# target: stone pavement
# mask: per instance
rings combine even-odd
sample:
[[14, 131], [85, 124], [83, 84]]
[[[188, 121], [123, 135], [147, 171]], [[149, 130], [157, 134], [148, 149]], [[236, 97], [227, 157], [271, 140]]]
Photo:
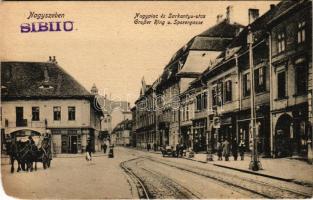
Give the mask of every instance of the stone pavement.
[[[229, 161], [225, 161], [223, 157], [223, 161], [218, 161], [216, 155], [213, 155], [213, 161], [207, 162], [207, 154], [203, 153], [195, 154], [194, 158], [188, 158], [188, 151], [185, 159], [186, 159], [204, 163], [212, 164], [213, 165], [243, 172], [267, 177], [281, 180], [290, 182], [294, 182], [302, 185], [306, 185], [313, 186], [313, 166], [304, 161], [294, 159], [284, 158], [275, 158], [277, 159], [269, 158], [260, 158], [261, 163], [264, 170], [255, 171], [249, 170], [249, 165], [251, 158], [249, 154], [246, 154], [243, 161], [240, 160], [234, 161], [233, 157], [231, 156]], [[152, 153], [161, 153], [160, 151], [154, 152], [156, 151], [149, 151]], [[143, 149], [139, 150], [147, 151]]]
[[265, 176], [286, 181], [299, 183], [300, 184], [309, 185], [313, 186], [313, 166], [303, 161], [293, 159], [283, 158], [276, 159], [270, 158], [260, 158], [260, 161], [263, 168], [262, 170], [256, 171], [249, 170], [249, 164], [251, 160], [250, 155], [246, 155], [244, 160], [239, 160], [235, 161], [231, 156], [229, 161], [225, 161], [223, 157], [223, 161], [218, 161], [217, 156], [213, 154], [213, 161], [207, 162], [207, 158], [207, 154], [196, 154], [192, 160], [201, 162], [205, 162], [218, 166], [236, 170], [257, 175]]

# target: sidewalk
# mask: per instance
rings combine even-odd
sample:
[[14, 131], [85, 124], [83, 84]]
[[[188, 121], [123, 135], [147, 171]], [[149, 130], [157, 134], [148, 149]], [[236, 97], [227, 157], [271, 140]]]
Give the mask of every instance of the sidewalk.
[[207, 154], [195, 154], [194, 158], [186, 158], [188, 159], [204, 163], [212, 164], [216, 166], [222, 167], [239, 171], [272, 178], [286, 181], [290, 182], [294, 182], [299, 184], [313, 186], [313, 166], [303, 161], [293, 159], [283, 158], [276, 159], [270, 158], [260, 158], [260, 160], [263, 170], [255, 171], [249, 170], [249, 165], [251, 158], [249, 155], [245, 156], [245, 160], [241, 161], [239, 156], [239, 160], [235, 161], [231, 156], [229, 161], [218, 161], [216, 155], [213, 155], [213, 161], [207, 162]]
[[[203, 153], [195, 154], [193, 158], [189, 158], [187, 151], [187, 156], [182, 158], [190, 160], [213, 165], [234, 170], [257, 175], [285, 181], [292, 182], [303, 185], [307, 185], [313, 187], [313, 165], [308, 164], [304, 161], [294, 159], [284, 158], [275, 159], [271, 158], [260, 158], [260, 160], [263, 170], [255, 171], [249, 170], [249, 165], [251, 158], [249, 154], [245, 154], [245, 158], [242, 162], [239, 157], [237, 161], [234, 161], [233, 157], [231, 156], [229, 161], [222, 161], [218, 161], [216, 155], [213, 155], [213, 161], [207, 161], [207, 154]], [[156, 151], [150, 150], [149, 153], [161, 154], [161, 151]], [[146, 149], [135, 148], [138, 150], [148, 152]]]

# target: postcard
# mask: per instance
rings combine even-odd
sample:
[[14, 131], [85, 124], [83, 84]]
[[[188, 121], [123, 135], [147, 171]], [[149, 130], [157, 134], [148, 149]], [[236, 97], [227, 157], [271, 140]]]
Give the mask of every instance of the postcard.
[[1, 125], [1, 164], [2, 198], [7, 199], [284, 199], [298, 199], [313, 198], [313, 153], [312, 149], [313, 121], [312, 14], [312, 0], [246, 1], [3, 1], [0, 5], [0, 27], [1, 95], [0, 113]]

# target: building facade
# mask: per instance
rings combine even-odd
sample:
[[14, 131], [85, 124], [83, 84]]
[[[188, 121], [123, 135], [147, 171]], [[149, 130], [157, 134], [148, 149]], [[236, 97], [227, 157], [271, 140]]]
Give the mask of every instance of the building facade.
[[312, 92], [312, 1], [289, 1], [280, 3], [276, 13], [268, 24], [268, 28], [270, 32], [270, 40], [271, 44], [270, 49], [271, 53], [270, 57], [271, 61], [271, 82], [273, 83], [272, 92], [271, 124], [272, 134], [272, 147], [273, 155], [278, 157], [287, 156], [293, 156], [308, 157], [308, 149], [313, 143], [307, 141], [312, 141], [312, 128], [311, 124], [312, 116], [311, 100]]
[[1, 62], [1, 91], [2, 131], [6, 138], [19, 135], [42, 135], [47, 133], [52, 135], [53, 149], [54, 153], [79, 153], [85, 151], [88, 139], [90, 140], [94, 151], [99, 150], [96, 140], [100, 130], [100, 120], [103, 115], [102, 111], [97, 109], [94, 104], [95, 97], [84, 88], [73, 78], [69, 75], [54, 61], [47, 62]]

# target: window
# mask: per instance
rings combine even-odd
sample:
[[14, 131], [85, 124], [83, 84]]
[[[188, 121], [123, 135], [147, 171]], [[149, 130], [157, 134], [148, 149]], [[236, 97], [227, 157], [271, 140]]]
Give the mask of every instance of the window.
[[301, 22], [299, 23], [298, 24], [298, 35], [297, 33], [298, 39], [298, 43], [301, 43], [305, 41], [305, 22]]
[[207, 109], [207, 92], [204, 92], [203, 95], [203, 105], [202, 109]]
[[201, 110], [201, 94], [199, 94], [198, 96], [197, 94], [196, 101], [197, 99], [196, 107], [198, 111]]
[[213, 86], [212, 91], [212, 105], [215, 106], [217, 105], [217, 90], [216, 92], [217, 88], [216, 86]]
[[286, 44], [285, 37], [285, 33], [282, 33], [278, 34], [278, 53], [283, 52], [285, 50]]
[[61, 120], [61, 107], [57, 106], [55, 107], [53, 107], [53, 118], [56, 122], [57, 121]]
[[39, 107], [32, 107], [32, 121], [39, 121]]
[[255, 83], [255, 89], [256, 93], [264, 92], [266, 90], [265, 75], [265, 67], [261, 67], [259, 68], [254, 71]]
[[307, 84], [308, 80], [307, 75], [307, 68], [304, 66], [296, 66], [295, 70], [296, 80], [296, 91], [297, 95], [300, 95], [307, 94]]
[[245, 96], [249, 96], [250, 94], [250, 73], [247, 73], [243, 75], [243, 95]]
[[220, 107], [222, 105], [223, 99], [223, 94], [222, 96], [223, 92], [223, 83], [221, 82], [217, 84], [217, 103]]
[[278, 99], [285, 98], [286, 96], [286, 72], [284, 71], [280, 71], [282, 72], [278, 72], [277, 76], [278, 84], [277, 82], [278, 88]]
[[229, 80], [225, 82], [225, 102], [233, 100], [232, 99], [232, 84], [231, 80]]
[[75, 120], [75, 107], [68, 107], [68, 120]]
[[186, 109], [186, 119], [188, 122], [189, 118], [189, 108], [187, 104]]

